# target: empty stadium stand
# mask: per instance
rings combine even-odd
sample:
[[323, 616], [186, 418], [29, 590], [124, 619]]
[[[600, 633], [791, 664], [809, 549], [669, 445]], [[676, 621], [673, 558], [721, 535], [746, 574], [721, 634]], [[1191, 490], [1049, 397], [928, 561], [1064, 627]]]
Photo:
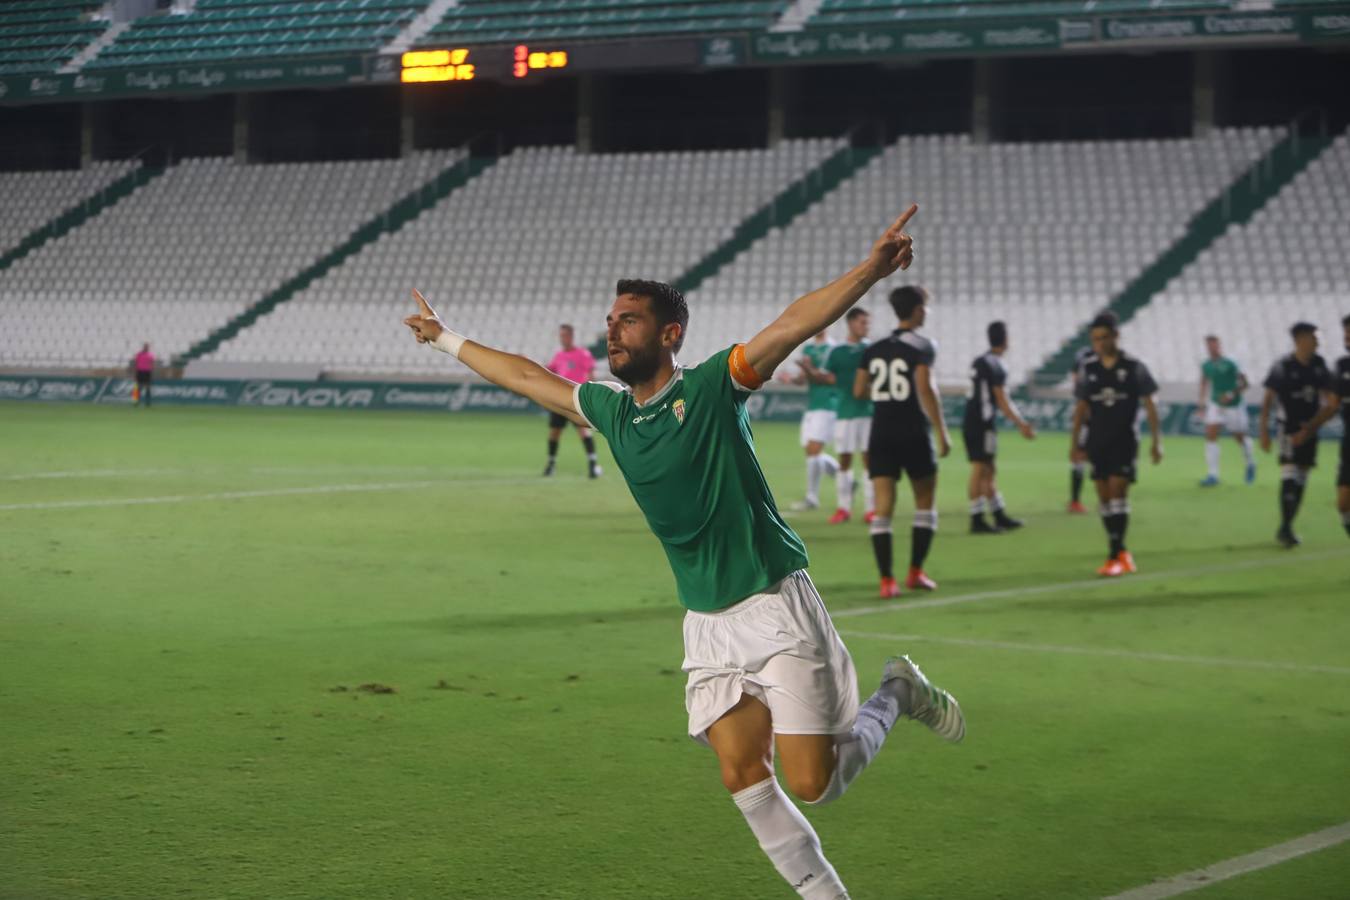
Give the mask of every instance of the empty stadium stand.
[[1040, 0], [1036, 2], [1018, 2], [1014, 0], [823, 0], [819, 10], [805, 22], [806, 27], [826, 27], [889, 24], [928, 20], [1015, 19], [1021, 17], [1048, 17], [1064, 15], [1108, 15], [1134, 12], [1206, 10], [1218, 11], [1230, 8], [1232, 0]]
[[[399, 321], [410, 309], [409, 288], [420, 287], [455, 327], [496, 346], [540, 358], [553, 348], [558, 323], [569, 321], [577, 327], [579, 342], [588, 343], [603, 331], [603, 317], [618, 277], [674, 279], [727, 239], [739, 223], [839, 148], [839, 140], [789, 141], [772, 150], [579, 155], [570, 148], [541, 148], [517, 151], [396, 233], [388, 234], [206, 357], [227, 362], [317, 361], [327, 370], [366, 373], [464, 374], [466, 370], [448, 358], [415, 345]], [[720, 311], [695, 309], [690, 333], [724, 333]], [[294, 330], [302, 325], [310, 338], [297, 343]]]
[[656, 35], [764, 30], [788, 7], [788, 0], [685, 0], [675, 3], [652, 0], [461, 0], [417, 43], [422, 46], [444, 45], [449, 40], [459, 43], [485, 43], [561, 39], [636, 37]]
[[1339, 356], [1341, 318], [1350, 313], [1350, 269], [1345, 248], [1350, 245], [1350, 136], [1342, 135], [1249, 221], [1232, 227], [1125, 326], [1127, 340], [1149, 362], [1161, 382], [1194, 382], [1204, 354], [1203, 337], [1213, 332], [1223, 339], [1226, 352], [1244, 364], [1249, 378], [1258, 384], [1272, 362], [1291, 348], [1288, 327], [1301, 318], [1321, 326], [1324, 355]]
[[201, 0], [188, 15], [151, 15], [138, 20], [85, 66], [89, 69], [191, 62], [214, 62], [341, 53], [374, 52], [393, 38], [428, 5], [428, 0], [313, 0], [309, 2], [261, 2], [257, 0]]
[[139, 165], [137, 161], [98, 162], [86, 169], [36, 172], [0, 173], [0, 197], [4, 197], [4, 214], [0, 218], [0, 260], [32, 233], [66, 212], [92, 199], [119, 179], [135, 170]]
[[[455, 162], [457, 151], [419, 154], [403, 160], [241, 166], [220, 158], [187, 160], [63, 237], [49, 242], [0, 272], [0, 356], [9, 365], [101, 368], [121, 365], [142, 341], [151, 341], [161, 357], [178, 354], [341, 243], [360, 226]], [[49, 312], [58, 305], [65, 311], [58, 321]]]
[[1279, 139], [1276, 129], [1219, 131], [1204, 139], [977, 145], [964, 136], [904, 137], [786, 228], [772, 232], [691, 294], [692, 310], [717, 309], [719, 328], [692, 329], [685, 355], [693, 361], [718, 349], [728, 336], [748, 334], [798, 294], [840, 274], [860, 259], [882, 227], [912, 199], [921, 205], [915, 224], [916, 264], [877, 287], [866, 302], [874, 312], [874, 336], [895, 326], [884, 297], [890, 288], [907, 283], [925, 284], [934, 294], [927, 331], [939, 340], [938, 376], [944, 384], [963, 383], [970, 360], [985, 348], [984, 326], [996, 317], [1008, 321], [1013, 342], [1007, 361], [1011, 382], [1017, 384], [1049, 353], [1185, 231], [1186, 221]]
[[110, 23], [92, 18], [92, 14], [104, 5], [103, 0], [17, 0], [0, 4], [0, 75], [53, 73], [106, 30]]

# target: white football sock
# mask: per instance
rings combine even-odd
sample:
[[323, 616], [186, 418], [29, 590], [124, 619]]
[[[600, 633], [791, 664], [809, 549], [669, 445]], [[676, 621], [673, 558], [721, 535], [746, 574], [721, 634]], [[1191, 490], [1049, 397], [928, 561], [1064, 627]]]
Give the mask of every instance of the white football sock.
[[875, 510], [875, 500], [874, 487], [870, 478], [865, 471], [863, 474], [863, 486], [865, 511], [870, 512]]
[[837, 460], [827, 453], [821, 452], [818, 457], [821, 461], [824, 472], [831, 477], [835, 477], [840, 470]]
[[741, 811], [764, 852], [780, 874], [800, 896], [820, 900], [840, 900], [848, 896], [836, 872], [824, 857], [819, 839], [811, 825], [782, 790], [773, 776], [732, 795], [733, 800]]
[[995, 490], [989, 499], [989, 507], [992, 512], [997, 513], [1004, 511], [1005, 507], [1004, 499], [1000, 492]]
[[878, 689], [860, 708], [855, 722], [848, 735], [840, 739], [836, 746], [836, 766], [825, 792], [812, 805], [829, 803], [839, 798], [875, 757], [899, 716], [910, 704], [909, 685], [901, 679], [893, 679], [882, 684]]
[[822, 474], [822, 467], [819, 454], [816, 456], [808, 457], [806, 462], [807, 482], [806, 500], [810, 503], [817, 504], [819, 500], [819, 486]]
[[982, 516], [986, 508], [986, 497], [980, 496], [970, 501], [970, 514], [973, 516]]
[[1246, 465], [1254, 464], [1253, 443], [1251, 437], [1247, 435], [1243, 435], [1241, 439], [1241, 446], [1244, 454]]
[[1220, 453], [1220, 446], [1218, 441], [1206, 441], [1205, 448], [1205, 457], [1208, 469], [1209, 476], [1216, 479], [1219, 477]]
[[838, 508], [851, 511], [853, 503], [854, 476], [852, 470], [846, 471], [841, 470], [837, 476], [837, 486]]

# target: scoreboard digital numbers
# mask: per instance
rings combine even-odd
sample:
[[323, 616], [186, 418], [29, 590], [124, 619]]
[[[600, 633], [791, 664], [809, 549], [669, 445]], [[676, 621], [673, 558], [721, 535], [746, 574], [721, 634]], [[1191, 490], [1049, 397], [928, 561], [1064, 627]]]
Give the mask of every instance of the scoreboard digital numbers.
[[544, 73], [568, 69], [570, 61], [568, 51], [558, 49], [542, 50], [523, 45], [511, 47], [429, 49], [409, 51], [402, 54], [400, 80], [404, 84], [420, 84], [473, 81], [482, 79], [495, 80], [516, 80], [525, 79]]
[[514, 56], [512, 72], [515, 78], [527, 78], [532, 71], [544, 69], [562, 69], [568, 67], [568, 56], [566, 51], [557, 50], [547, 51], [532, 50], [526, 45], [519, 45], [514, 48]]

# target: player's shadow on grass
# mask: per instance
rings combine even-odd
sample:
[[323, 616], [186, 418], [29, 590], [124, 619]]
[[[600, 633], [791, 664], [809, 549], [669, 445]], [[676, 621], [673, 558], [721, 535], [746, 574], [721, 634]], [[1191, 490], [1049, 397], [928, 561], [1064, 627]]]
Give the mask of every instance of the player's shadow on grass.
[[396, 626], [452, 634], [501, 631], [546, 631], [593, 626], [639, 624], [654, 622], [665, 622], [678, 629], [683, 616], [683, 610], [673, 601], [665, 604], [633, 608], [542, 613], [525, 611], [507, 614], [465, 615], [401, 621], [389, 624]]

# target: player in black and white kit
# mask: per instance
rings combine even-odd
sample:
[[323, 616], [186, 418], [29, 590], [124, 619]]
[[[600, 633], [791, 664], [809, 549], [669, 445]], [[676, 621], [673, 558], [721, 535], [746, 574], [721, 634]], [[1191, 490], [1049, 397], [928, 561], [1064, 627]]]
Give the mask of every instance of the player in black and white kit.
[[[995, 458], [997, 451], [996, 415], [1000, 411], [1011, 420], [1025, 438], [1034, 439], [1034, 431], [1007, 395], [1006, 386], [1007, 377], [1002, 358], [1008, 347], [1007, 326], [1001, 320], [988, 325], [987, 333], [990, 349], [971, 363], [971, 390], [966, 404], [963, 421], [963, 436], [971, 472], [968, 486], [971, 520], [970, 532], [976, 534], [991, 534], [1020, 528], [1023, 523], [1007, 514], [1002, 496], [997, 487]], [[985, 518], [986, 507], [993, 514], [992, 526]]]
[[1339, 404], [1331, 372], [1323, 358], [1316, 353], [1318, 346], [1317, 326], [1307, 322], [1297, 322], [1290, 331], [1296, 349], [1275, 362], [1264, 382], [1265, 392], [1259, 420], [1260, 441], [1263, 451], [1270, 452], [1272, 442], [1269, 426], [1270, 413], [1278, 400], [1279, 408], [1277, 417], [1281, 482], [1280, 502], [1281, 522], [1276, 538], [1285, 547], [1292, 548], [1301, 542], [1292, 529], [1292, 522], [1301, 504], [1308, 473], [1316, 465], [1318, 428], [1333, 416]]
[[869, 474], [874, 484], [876, 515], [869, 528], [881, 580], [880, 595], [884, 598], [899, 596], [900, 590], [892, 571], [892, 519], [896, 497], [896, 484], [902, 472], [908, 474], [915, 499], [914, 523], [911, 535], [911, 559], [906, 584], [910, 589], [933, 590], [937, 585], [922, 570], [938, 523], [935, 502], [938, 457], [950, 453], [950, 442], [934, 382], [935, 343], [917, 332], [925, 321], [928, 292], [920, 286], [904, 286], [893, 291], [888, 299], [899, 320], [899, 327], [887, 337], [871, 345], [861, 357], [854, 385], [854, 397], [871, 399], [874, 405], [872, 429], [869, 441]]
[[1139, 406], [1144, 406], [1152, 438], [1151, 457], [1155, 465], [1161, 462], [1163, 455], [1159, 418], [1152, 396], [1158, 388], [1145, 363], [1125, 353], [1118, 345], [1118, 320], [1112, 312], [1103, 312], [1093, 320], [1090, 331], [1095, 356], [1085, 362], [1078, 373], [1070, 453], [1073, 459], [1080, 453], [1077, 443], [1078, 429], [1087, 421], [1086, 451], [1100, 503], [1100, 511], [1109, 541], [1109, 556], [1097, 574], [1111, 578], [1136, 571], [1136, 563], [1124, 544], [1129, 515], [1128, 488], [1135, 479], [1138, 448], [1137, 422]]
[[[1075, 436], [1079, 453], [1071, 456], [1070, 464], [1071, 474], [1071, 498], [1067, 508], [1070, 514], [1086, 514], [1087, 510], [1080, 501], [1087, 468], [1086, 445], [1086, 423]], [[1078, 375], [1084, 365], [1096, 356], [1090, 343], [1075, 352], [1073, 379], [1074, 396], [1077, 396]]]
[[1337, 505], [1345, 531], [1350, 535], [1350, 314], [1342, 319], [1344, 347], [1347, 353], [1338, 360], [1336, 368], [1336, 392], [1339, 398], [1343, 432], [1340, 449], [1340, 462], [1337, 481]]

